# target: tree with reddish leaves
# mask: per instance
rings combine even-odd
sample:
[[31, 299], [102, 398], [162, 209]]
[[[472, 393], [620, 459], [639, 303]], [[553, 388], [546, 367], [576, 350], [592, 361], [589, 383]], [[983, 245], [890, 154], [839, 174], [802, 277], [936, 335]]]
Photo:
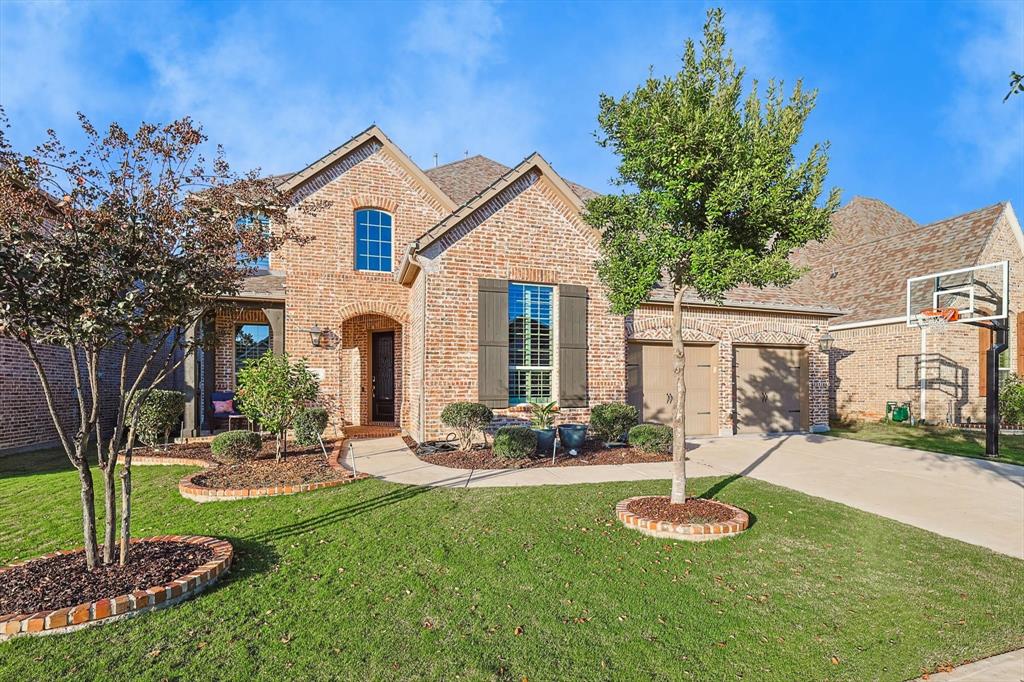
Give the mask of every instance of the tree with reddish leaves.
[[[46, 141], [29, 154], [16, 153], [0, 127], [0, 334], [18, 341], [35, 367], [52, 421], [66, 454], [79, 473], [85, 554], [88, 567], [126, 561], [130, 536], [131, 504], [131, 458], [137, 397], [167, 379], [196, 348], [183, 331], [210, 311], [218, 298], [236, 294], [251, 271], [237, 256], [267, 254], [289, 240], [301, 240], [288, 221], [289, 211], [316, 211], [317, 205], [292, 205], [292, 199], [254, 171], [242, 176], [232, 172], [219, 147], [211, 163], [201, 154], [207, 140], [200, 127], [186, 117], [166, 125], [143, 124], [133, 134], [114, 123], [101, 133], [80, 113], [85, 150], [70, 150], [51, 129]], [[43, 361], [41, 351], [50, 345], [64, 349], [75, 384], [73, 399], [78, 422], [69, 427], [60, 417], [66, 396], [54, 391], [54, 374], [68, 370]], [[99, 556], [90, 452], [103, 479], [105, 527]], [[101, 383], [101, 357], [116, 357], [119, 369], [115, 399], [104, 404]], [[117, 521], [116, 470], [121, 457], [120, 557], [115, 556]], [[265, 231], [264, 220], [244, 220], [253, 215], [268, 218], [273, 230]]]

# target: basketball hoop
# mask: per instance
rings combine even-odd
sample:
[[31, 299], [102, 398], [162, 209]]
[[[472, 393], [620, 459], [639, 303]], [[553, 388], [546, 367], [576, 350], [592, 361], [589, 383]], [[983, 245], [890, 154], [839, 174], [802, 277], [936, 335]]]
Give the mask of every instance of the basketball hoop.
[[950, 323], [958, 321], [960, 317], [959, 309], [952, 307], [945, 307], [943, 308], [927, 308], [921, 311], [917, 316], [918, 326], [929, 331], [943, 332], [949, 328]]

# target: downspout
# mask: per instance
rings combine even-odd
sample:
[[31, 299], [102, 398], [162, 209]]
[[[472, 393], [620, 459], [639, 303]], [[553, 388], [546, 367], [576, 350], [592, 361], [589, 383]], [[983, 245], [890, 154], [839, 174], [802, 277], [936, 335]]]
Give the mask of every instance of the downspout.
[[423, 282], [421, 298], [421, 350], [420, 373], [419, 418], [419, 442], [423, 442], [425, 438], [425, 382], [426, 348], [427, 310], [427, 292], [429, 280], [429, 276], [426, 270], [421, 267], [421, 275], [424, 277]]
[[[408, 246], [404, 260], [407, 268], [409, 264], [414, 264], [418, 267], [423, 278], [421, 296], [421, 302], [420, 359], [419, 377], [420, 385], [418, 405], [418, 433], [416, 434], [418, 442], [423, 442], [425, 435], [425, 381], [426, 347], [427, 309], [427, 292], [429, 277], [419, 261], [417, 254], [420, 244], [418, 239]], [[399, 274], [400, 278], [405, 275], [404, 269]]]

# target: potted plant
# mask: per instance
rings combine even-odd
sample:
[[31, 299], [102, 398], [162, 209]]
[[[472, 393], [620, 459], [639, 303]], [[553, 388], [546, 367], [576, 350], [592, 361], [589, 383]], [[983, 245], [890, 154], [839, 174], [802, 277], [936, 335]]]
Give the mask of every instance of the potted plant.
[[576, 456], [583, 447], [586, 439], [588, 426], [585, 424], [562, 424], [558, 426], [558, 435], [563, 449], [567, 450], [571, 456]]
[[531, 419], [532, 430], [537, 434], [537, 453], [546, 454], [553, 451], [555, 438], [554, 419], [555, 414], [558, 410], [558, 406], [555, 400], [547, 403], [531, 402], [530, 405], [532, 414]]

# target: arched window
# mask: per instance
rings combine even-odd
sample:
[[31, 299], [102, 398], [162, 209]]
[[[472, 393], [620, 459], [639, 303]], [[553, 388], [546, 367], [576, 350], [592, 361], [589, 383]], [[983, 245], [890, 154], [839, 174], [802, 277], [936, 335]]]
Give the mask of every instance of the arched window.
[[361, 209], [355, 212], [356, 261], [355, 265], [357, 270], [384, 272], [392, 272], [392, 215], [377, 209]]

